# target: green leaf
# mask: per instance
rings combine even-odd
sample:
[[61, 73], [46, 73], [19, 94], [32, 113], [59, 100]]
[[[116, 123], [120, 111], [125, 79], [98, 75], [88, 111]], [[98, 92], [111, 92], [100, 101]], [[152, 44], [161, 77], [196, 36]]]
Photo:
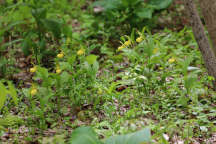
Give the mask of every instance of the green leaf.
[[135, 35], [136, 29], [134, 28], [133, 27], [130, 37], [132, 41], [135, 41]]
[[142, 1], [140, 0], [121, 0], [122, 4], [126, 7], [130, 6], [134, 6], [138, 3]]
[[72, 55], [66, 60], [71, 64], [69, 65], [73, 65], [76, 59], [76, 55]]
[[190, 71], [200, 70], [200, 68], [196, 67], [188, 66], [187, 70]]
[[0, 35], [4, 33], [6, 31], [8, 31], [12, 29], [12, 28], [25, 23], [25, 21], [16, 21], [10, 24], [5, 27], [4, 28], [1, 32]]
[[150, 142], [151, 140], [151, 136], [150, 129], [146, 128], [146, 129], [133, 133], [125, 135], [116, 136], [108, 138], [105, 142], [105, 144], [139, 144], [147, 142]]
[[109, 10], [113, 10], [119, 8], [120, 4], [121, 6], [121, 1], [117, 0], [103, 0], [101, 1], [97, 1], [93, 3], [93, 8], [95, 6], [99, 6], [104, 8], [105, 11]]
[[73, 144], [102, 144], [102, 142], [100, 142], [97, 138], [96, 134], [92, 128], [88, 127], [81, 127], [76, 129], [72, 132], [70, 140], [70, 142], [68, 143]]
[[23, 41], [22, 44], [22, 50], [25, 56], [26, 56], [30, 55], [32, 46], [32, 41], [29, 35], [27, 35]]
[[7, 50], [5, 49], [9, 46], [11, 46], [15, 44], [23, 41], [23, 39], [16, 39], [5, 43], [1, 45], [0, 50], [1, 51]]
[[14, 103], [17, 105], [18, 104], [18, 100], [17, 93], [15, 88], [11, 82], [8, 82], [8, 84], [9, 92], [12, 98]]
[[188, 57], [188, 58], [181, 62], [180, 63], [182, 66], [182, 71], [184, 75], [187, 75], [188, 69], [188, 68], [190, 64], [193, 60], [192, 57]]
[[58, 20], [50, 19], [43, 19], [42, 21], [45, 28], [53, 33], [56, 38], [60, 38], [61, 34], [61, 25], [62, 25]]
[[145, 7], [147, 8], [143, 8], [136, 11], [136, 15], [140, 18], [145, 19], [143, 18], [150, 19], [152, 18], [152, 15], [154, 11], [154, 9], [150, 7]]
[[38, 20], [46, 18], [47, 12], [48, 11], [44, 8], [35, 8], [37, 9], [33, 9], [32, 12], [33, 17], [37, 19], [35, 20]]
[[122, 83], [118, 82], [112, 82], [110, 86], [107, 91], [107, 93], [111, 94], [113, 91], [117, 86], [118, 85]]
[[47, 69], [42, 67], [37, 66], [36, 76], [34, 78], [35, 80], [40, 79], [43, 81], [42, 85], [45, 86], [50, 86], [52, 82], [52, 80], [53, 79], [49, 78], [49, 73]]
[[172, 2], [174, 0], [149, 0], [148, 3], [148, 4], [153, 5], [155, 9], [159, 10], [167, 8]]
[[13, 115], [9, 114], [1, 118], [0, 119], [0, 129], [3, 128], [9, 128], [10, 127], [11, 128], [18, 125], [23, 123], [23, 121], [20, 117]]
[[95, 55], [90, 55], [86, 57], [86, 62], [87, 60], [88, 64], [94, 64], [96, 62], [97, 58], [97, 56]]
[[0, 82], [0, 111], [2, 109], [6, 100], [7, 92], [7, 90], [5, 86]]
[[67, 72], [63, 72], [60, 76], [61, 78], [61, 82], [60, 80], [61, 84], [67, 83], [71, 78], [72, 80], [71, 76], [71, 74], [70, 76]]
[[183, 95], [183, 96], [180, 97], [177, 102], [179, 104], [182, 106], [186, 107], [188, 104], [189, 98]]
[[188, 91], [196, 85], [197, 80], [197, 76], [192, 74], [187, 76], [184, 78], [184, 83], [185, 87], [187, 90]]

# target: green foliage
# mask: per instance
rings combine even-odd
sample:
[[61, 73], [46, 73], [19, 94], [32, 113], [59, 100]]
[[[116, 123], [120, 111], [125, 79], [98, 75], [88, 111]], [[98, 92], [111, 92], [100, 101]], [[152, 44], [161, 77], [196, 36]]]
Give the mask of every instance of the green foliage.
[[[58, 40], [61, 38], [62, 28], [62, 24], [59, 20], [51, 18], [48, 18], [47, 14], [48, 12], [49, 7], [47, 5], [48, 1], [33, 1], [33, 3], [29, 2], [24, 3], [29, 6], [31, 10], [32, 17], [34, 18], [36, 26], [29, 30], [24, 36], [23, 46], [23, 50], [24, 54], [29, 55], [31, 51], [32, 51], [36, 59], [37, 63], [39, 63], [40, 64], [45, 57], [51, 55], [55, 54], [56, 53], [52, 52], [52, 49], [47, 49], [46, 46], [46, 42], [48, 37], [46, 37], [46, 33], [49, 32], [51, 32], [56, 39]], [[38, 38], [38, 42], [35, 43], [33, 40]]]
[[4, 116], [6, 117], [0, 118], [0, 130], [5, 130], [5, 128], [11, 128], [24, 123], [22, 119], [19, 117], [9, 114], [9, 115]]
[[[16, 3], [18, 4], [11, 4], [11, 6], [5, 8], [4, 17], [9, 17], [9, 19], [5, 20], [4, 18], [4, 23], [7, 23], [8, 26], [3, 28], [4, 29], [0, 32], [0, 36], [4, 36], [12, 30], [17, 28], [16, 33], [20, 35], [22, 37], [21, 39], [12, 41], [7, 43], [2, 46], [2, 50], [6, 50], [5, 49], [8, 45], [12, 45], [14, 43], [22, 42], [21, 44], [23, 53], [27, 56], [31, 54], [33, 54], [38, 64], [42, 63], [46, 58], [50, 56], [53, 56], [57, 53], [51, 48], [46, 45], [50, 45], [51, 39], [55, 39], [56, 41], [60, 41], [60, 40], [65, 33], [64, 29], [67, 29], [67, 36], [70, 32], [70, 28], [69, 30], [68, 28], [63, 26], [63, 21], [58, 19], [54, 14], [50, 16], [49, 11], [53, 11], [49, 9], [51, 9], [52, 5], [56, 5], [54, 1], [48, 1], [40, 0], [36, 1], [32, 0], [30, 1], [20, 1]], [[51, 33], [48, 36], [47, 33]], [[13, 15], [10, 13], [13, 12]]]
[[129, 144], [133, 143], [134, 144], [147, 143], [151, 141], [151, 134], [149, 129], [147, 127], [146, 129], [138, 131], [137, 132], [125, 135], [111, 137], [106, 140], [105, 143], [106, 144]]
[[96, 134], [92, 128], [88, 127], [82, 127], [75, 129], [72, 133], [70, 138], [70, 142], [68, 143], [73, 144], [87, 144], [85, 143], [92, 144], [101, 144], [103, 143], [99, 141], [96, 135]]
[[[31, 88], [27, 90], [25, 88], [23, 91], [24, 95], [29, 98], [28, 99], [32, 106], [27, 108], [30, 113], [34, 113], [35, 117], [43, 120], [44, 121], [41, 125], [41, 127], [46, 128], [46, 124], [44, 122], [46, 121], [45, 114], [48, 111], [56, 109], [61, 109], [61, 106], [65, 104], [62, 101], [63, 98], [66, 98], [70, 100], [70, 106], [74, 107], [78, 107], [84, 104], [97, 104], [98, 98], [93, 94], [97, 91], [96, 83], [97, 85], [96, 75], [98, 71], [99, 67], [99, 63], [97, 61], [97, 56], [91, 54], [87, 56], [83, 55], [77, 55], [75, 51], [69, 51], [64, 53], [64, 58], [56, 58], [56, 67], [55, 72], [50, 72], [47, 68], [36, 66], [36, 70], [35, 75], [32, 79], [35, 81]], [[31, 94], [31, 91], [35, 89], [38, 91], [34, 94]], [[40, 101], [40, 107], [36, 106], [36, 101]], [[42, 82], [39, 85], [37, 82], [38, 80]], [[60, 69], [60, 73], [56, 71]], [[60, 110], [58, 114], [61, 114]]]
[[[83, 0], [23, 0], [17, 1], [7, 0], [5, 4], [0, 6], [0, 76], [14, 81], [15, 88], [11, 82], [0, 80], [0, 106], [1, 110], [0, 121], [0, 139], [8, 143], [8, 139], [12, 143], [82, 143], [86, 144], [90, 143], [123, 144], [147, 143], [150, 139], [150, 129], [153, 135], [151, 139], [156, 143], [173, 143], [172, 138], [177, 137], [187, 143], [194, 143], [193, 139], [210, 137], [216, 130], [215, 123], [216, 111], [215, 106], [216, 100], [211, 81], [215, 79], [207, 74], [191, 29], [187, 28], [175, 32], [164, 28], [164, 30], [154, 29], [153, 33], [142, 25], [154, 27], [158, 16], [167, 17], [181, 13], [173, 13], [175, 6], [168, 10], [164, 11], [171, 4], [172, 0], [150, 0], [146, 1], [140, 0], [103, 0], [94, 2]], [[149, 129], [139, 131], [148, 125]], [[4, 140], [5, 136], [11, 137]], [[82, 126], [92, 126], [92, 128]]]
[[0, 88], [1, 92], [0, 97], [1, 98], [0, 105], [0, 109], [2, 109], [2, 107], [3, 107], [6, 100], [7, 94], [7, 90], [3, 84], [1, 82], [0, 84]]
[[[146, 128], [146, 129], [138, 131], [138, 132], [133, 133], [125, 135], [111, 137], [105, 140], [104, 144], [135, 144], [146, 143], [150, 142], [151, 138], [150, 130]], [[103, 142], [99, 141], [97, 138], [96, 134], [93, 130], [92, 128], [88, 127], [80, 127], [73, 131], [71, 135], [70, 142], [72, 144], [87, 144], [85, 143], [92, 144], [103, 144]]]
[[11, 96], [13, 102], [17, 105], [18, 103], [18, 99], [16, 90], [12, 84], [11, 82], [7, 82], [8, 86], [8, 89], [0, 80], [0, 92], [1, 90], [0, 97], [0, 109], [1, 111], [7, 99], [8, 95]]
[[[203, 63], [197, 59], [201, 54], [196, 50], [193, 49], [189, 46], [196, 46], [196, 43], [190, 42], [184, 46], [180, 45], [174, 46], [177, 42], [175, 41], [182, 42], [188, 41], [189, 38], [182, 37], [183, 34], [191, 35], [191, 31], [184, 29], [178, 33], [174, 33], [166, 29], [163, 33], [150, 34], [149, 31], [138, 32], [139, 36], [143, 40], [136, 42], [132, 37], [125, 37], [122, 43], [124, 46], [126, 39], [131, 40], [131, 45], [125, 47], [116, 54], [129, 58], [130, 67], [123, 70], [126, 71], [118, 75], [123, 78], [117, 82], [122, 83], [125, 81], [130, 81], [129, 85], [132, 89], [134, 85], [137, 90], [136, 96], [138, 105], [146, 106], [147, 113], [149, 113], [149, 107], [153, 113], [161, 122], [157, 128], [157, 126], [153, 126], [156, 132], [155, 137], [161, 137], [161, 142], [165, 143], [166, 140], [163, 139], [162, 133], [168, 133], [172, 136], [172, 131], [182, 133], [174, 128], [180, 123], [182, 127], [185, 130], [182, 135], [185, 139], [189, 140], [196, 133], [193, 133], [196, 126], [193, 124], [203, 125], [203, 122], [196, 120], [192, 122], [193, 126], [192, 127], [191, 121], [184, 118], [186, 115], [181, 113], [181, 111], [187, 111], [187, 113], [191, 113], [193, 107], [204, 107], [205, 103], [201, 102], [202, 96], [207, 94], [206, 88], [204, 88], [205, 78], [203, 77], [199, 80], [201, 73], [205, 70], [200, 67]], [[165, 121], [172, 121], [172, 125], [162, 121], [163, 117], [167, 117]], [[166, 125], [167, 127], [161, 131], [161, 125]], [[131, 91], [126, 91], [122, 94], [129, 93]], [[207, 126], [211, 123], [209, 120]], [[123, 75], [127, 74], [127, 76]]]
[[[111, 22], [110, 26], [112, 25], [119, 26], [123, 24], [129, 24], [132, 26], [130, 27], [138, 26], [143, 27], [144, 25], [149, 26], [150, 26], [155, 22], [151, 21], [154, 19], [156, 11], [159, 10], [166, 9], [172, 2], [172, 0], [162, 0], [164, 1], [158, 0], [149, 0], [148, 2], [144, 2], [141, 0], [104, 0], [100, 1], [96, 1], [93, 5], [98, 7], [98, 6], [103, 8], [102, 16], [101, 18]], [[114, 20], [115, 22], [112, 21]]]
[[167, 8], [172, 2], [172, 0], [163, 0], [165, 1], [157, 0], [149, 0], [148, 3], [149, 4], [153, 6], [156, 10], [159, 10]]

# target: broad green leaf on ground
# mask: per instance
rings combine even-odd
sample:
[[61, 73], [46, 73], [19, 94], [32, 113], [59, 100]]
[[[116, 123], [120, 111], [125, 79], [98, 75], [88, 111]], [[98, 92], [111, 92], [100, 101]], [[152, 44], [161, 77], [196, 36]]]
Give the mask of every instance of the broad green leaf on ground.
[[172, 2], [172, 0], [149, 0], [148, 3], [149, 4], [153, 5], [155, 8], [156, 9], [158, 10], [167, 8]]
[[104, 0], [100, 1], [97, 1], [93, 3], [93, 6], [98, 6], [103, 7], [105, 11], [108, 10], [110, 10], [117, 9], [121, 3], [119, 0]]
[[102, 144], [102, 142], [100, 142], [97, 138], [96, 134], [92, 128], [88, 127], [81, 127], [76, 129], [72, 132], [70, 140], [70, 142], [68, 143], [73, 144]]
[[147, 8], [143, 8], [136, 11], [136, 15], [140, 18], [142, 18], [151, 19], [152, 17], [152, 15], [154, 11], [154, 9], [150, 7], [145, 7]]
[[138, 132], [133, 133], [125, 135], [116, 136], [108, 138], [105, 142], [105, 144], [143, 144], [149, 142], [150, 142], [151, 138], [150, 129], [146, 128], [146, 129], [138, 131]]
[[134, 6], [142, 0], [121, 0], [122, 4], [127, 7], [130, 5], [133, 5]]

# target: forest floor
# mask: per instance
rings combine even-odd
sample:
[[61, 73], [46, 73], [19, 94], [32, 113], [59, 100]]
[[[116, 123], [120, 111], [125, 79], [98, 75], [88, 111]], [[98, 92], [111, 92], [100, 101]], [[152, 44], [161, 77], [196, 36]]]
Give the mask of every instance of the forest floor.
[[[95, 34], [95, 23], [99, 23], [86, 8], [91, 2], [89, 1], [78, 8], [74, 7], [72, 13], [66, 14], [68, 11], [59, 14], [58, 17], [63, 17], [68, 25], [73, 27], [72, 32], [72, 38], [57, 41], [54, 39], [47, 39], [51, 42], [45, 46], [51, 48], [57, 52], [51, 54], [47, 57], [43, 58], [41, 65], [37, 64], [36, 57], [33, 55], [26, 56], [23, 52], [19, 41], [12, 45], [11, 44], [2, 52], [7, 61], [7, 71], [0, 73], [4, 84], [9, 79], [16, 86], [18, 93], [19, 104], [15, 106], [8, 100], [4, 107], [0, 120], [0, 139], [4, 144], [15, 143], [32, 144], [65, 143], [69, 142], [71, 132], [76, 128], [82, 126], [91, 126], [96, 132], [101, 140], [113, 135], [130, 133], [147, 127], [151, 129], [152, 139], [153, 143], [192, 144], [212, 144], [216, 143], [216, 94], [213, 90], [211, 81], [212, 77], [208, 76], [191, 29], [187, 27], [188, 21], [184, 12], [184, 8], [180, 0], [175, 2], [168, 9], [159, 13], [158, 25], [150, 31], [147, 30], [140, 31], [136, 30], [134, 35], [123, 31], [121, 35], [129, 35], [123, 38], [106, 38], [112, 35], [112, 31], [100, 31]], [[21, 37], [11, 33], [12, 36], [5, 36], [2, 44], [8, 43]], [[130, 40], [128, 46], [118, 50], [121, 45], [120, 41], [124, 43]], [[23, 25], [24, 29], [29, 29], [28, 25]], [[140, 41], [135, 38], [142, 37]], [[1, 18], [6, 15], [0, 15]], [[33, 40], [37, 41], [37, 37]], [[34, 95], [33, 90], [36, 90]]]

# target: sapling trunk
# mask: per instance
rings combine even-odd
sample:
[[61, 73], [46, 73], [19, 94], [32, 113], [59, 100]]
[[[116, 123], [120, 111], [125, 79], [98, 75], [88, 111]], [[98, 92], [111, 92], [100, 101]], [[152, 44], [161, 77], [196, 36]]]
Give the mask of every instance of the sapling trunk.
[[212, 48], [214, 52], [215, 56], [216, 54], [216, 0], [199, 0], [200, 6], [203, 16], [205, 23], [207, 29], [211, 40]]
[[[207, 36], [205, 33], [204, 27], [202, 23], [195, 5], [194, 0], [184, 0], [184, 4], [188, 15], [189, 20], [190, 18], [190, 23], [192, 27], [195, 38], [197, 42], [203, 58], [205, 66], [207, 69], [209, 75], [214, 77], [216, 80], [216, 58], [214, 54], [214, 52], [211, 48], [211, 46]], [[213, 84], [215, 91], [216, 89], [216, 83], [214, 80]]]

